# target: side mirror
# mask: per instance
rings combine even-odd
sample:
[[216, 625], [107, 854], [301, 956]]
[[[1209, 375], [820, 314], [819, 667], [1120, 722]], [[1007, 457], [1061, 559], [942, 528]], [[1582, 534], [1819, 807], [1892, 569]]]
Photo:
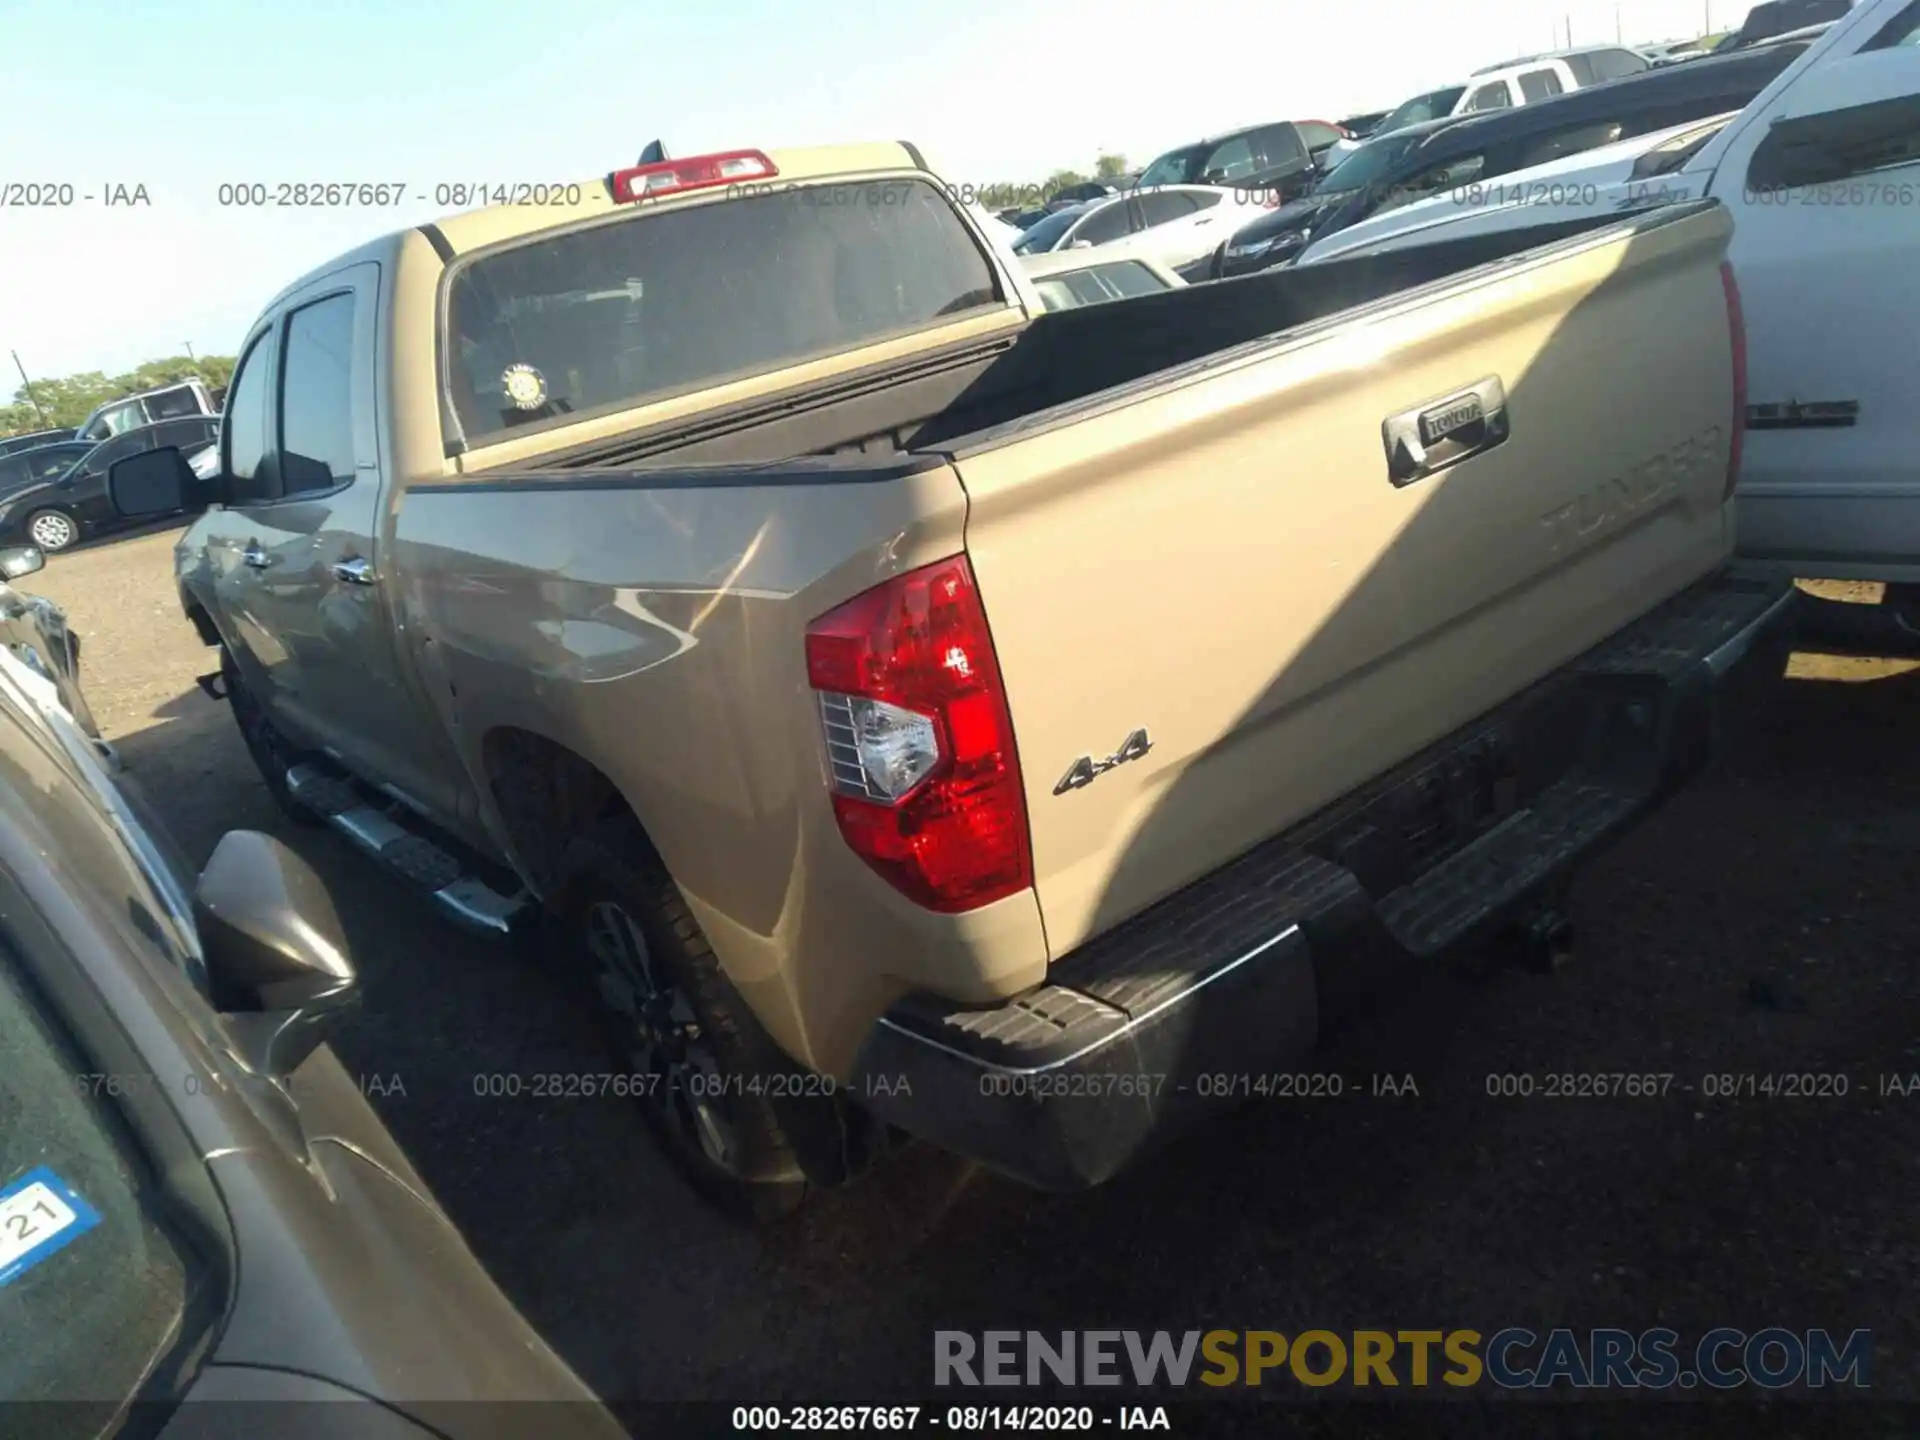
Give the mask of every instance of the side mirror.
[[177, 447], [160, 447], [117, 461], [108, 470], [108, 489], [115, 511], [124, 518], [135, 519], [172, 514], [185, 508], [199, 481]]
[[257, 1071], [278, 1078], [290, 1074], [321, 1044], [358, 1000], [357, 979], [334, 906], [319, 876], [299, 857], [268, 834], [234, 830], [221, 838], [201, 874], [194, 892], [194, 913], [215, 1001], [244, 1059]]
[[42, 570], [45, 565], [44, 555], [37, 546], [30, 545], [0, 546], [0, 575], [9, 581], [22, 578]]

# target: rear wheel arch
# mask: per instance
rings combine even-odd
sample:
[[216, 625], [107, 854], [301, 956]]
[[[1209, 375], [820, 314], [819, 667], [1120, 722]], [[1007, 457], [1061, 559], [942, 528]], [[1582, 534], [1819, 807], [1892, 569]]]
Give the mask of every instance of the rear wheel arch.
[[647, 847], [650, 858], [658, 858], [641, 820], [622, 792], [598, 767], [567, 746], [543, 734], [516, 726], [499, 726], [482, 736], [480, 760], [487, 793], [491, 796], [522, 875], [552, 910], [564, 909], [572, 876], [567, 858], [573, 838], [623, 815], [631, 818], [633, 831]]

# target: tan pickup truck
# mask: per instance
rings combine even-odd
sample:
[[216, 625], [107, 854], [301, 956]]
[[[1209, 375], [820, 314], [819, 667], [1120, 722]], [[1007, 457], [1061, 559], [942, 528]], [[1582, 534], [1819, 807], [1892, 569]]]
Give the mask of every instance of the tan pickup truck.
[[[1043, 1187], [1088, 1185], [1311, 1048], [1324, 1022], [1436, 958], [1517, 932], [1554, 947], [1570, 868], [1702, 764], [1733, 662], [1771, 654], [1790, 590], [1726, 572], [1742, 342], [1723, 211], [1700, 203], [1518, 249], [1499, 237], [1051, 312], [908, 144], [662, 160], [539, 204], [477, 210], [371, 242], [286, 289], [250, 331], [229, 392], [212, 508], [179, 542], [179, 590], [269, 786], [296, 816], [327, 819], [479, 927], [508, 930], [542, 910], [573, 928], [544, 961], [587, 966], [637, 1093], [677, 1161], [713, 1196], [762, 1216], [852, 1172], [903, 1130]], [[192, 474], [164, 453], [116, 469], [116, 503], [135, 515], [196, 499]]]

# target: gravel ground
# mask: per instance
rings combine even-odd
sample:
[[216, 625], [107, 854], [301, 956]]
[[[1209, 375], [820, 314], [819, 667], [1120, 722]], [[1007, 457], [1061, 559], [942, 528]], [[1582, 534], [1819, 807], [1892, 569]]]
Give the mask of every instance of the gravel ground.
[[[267, 799], [224, 710], [191, 683], [211, 662], [174, 606], [169, 530], [63, 555], [27, 585], [62, 602], [85, 641], [89, 701], [138, 783], [197, 862], [233, 826], [273, 830], [309, 857], [334, 889], [365, 976], [368, 1005], [335, 1047], [375, 1092], [372, 1099], [503, 1286], [586, 1379], [607, 1396], [757, 1401], [786, 1396], [851, 1402], [926, 1394], [934, 1329], [1016, 1327], [1259, 1328], [1647, 1326], [1872, 1329], [1877, 1396], [1920, 1397], [1920, 1265], [1907, 1204], [1920, 1187], [1920, 1098], [1882, 1097], [1882, 1076], [1920, 1073], [1920, 908], [1913, 903], [1920, 852], [1920, 673], [1909, 663], [1799, 655], [1730, 765], [1686, 792], [1586, 872], [1575, 893], [1578, 958], [1558, 976], [1434, 974], [1409, 1006], [1338, 1041], [1318, 1069], [1413, 1074], [1418, 1096], [1264, 1103], [1202, 1131], [1139, 1172], [1086, 1196], [1037, 1196], [939, 1155], [915, 1151], [761, 1236], [735, 1230], [700, 1208], [662, 1164], [623, 1102], [478, 1098], [474, 1074], [602, 1068], [589, 1015], [557, 974], [561, 956], [519, 956], [467, 940], [330, 834], [288, 827]], [[1491, 1098], [1489, 1075], [1626, 1071], [1673, 1075], [1662, 1099]], [[1708, 1098], [1703, 1076], [1790, 1072], [1845, 1075], [1842, 1098]]]

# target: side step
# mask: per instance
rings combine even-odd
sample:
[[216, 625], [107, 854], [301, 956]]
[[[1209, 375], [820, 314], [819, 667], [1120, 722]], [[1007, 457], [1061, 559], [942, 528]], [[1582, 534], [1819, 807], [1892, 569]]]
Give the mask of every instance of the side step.
[[534, 921], [539, 906], [525, 889], [509, 896], [492, 887], [440, 845], [406, 827], [412, 815], [400, 802], [371, 796], [353, 781], [310, 760], [290, 767], [285, 778], [291, 795], [387, 868], [421, 888], [451, 919], [478, 933], [502, 940], [523, 930]]

